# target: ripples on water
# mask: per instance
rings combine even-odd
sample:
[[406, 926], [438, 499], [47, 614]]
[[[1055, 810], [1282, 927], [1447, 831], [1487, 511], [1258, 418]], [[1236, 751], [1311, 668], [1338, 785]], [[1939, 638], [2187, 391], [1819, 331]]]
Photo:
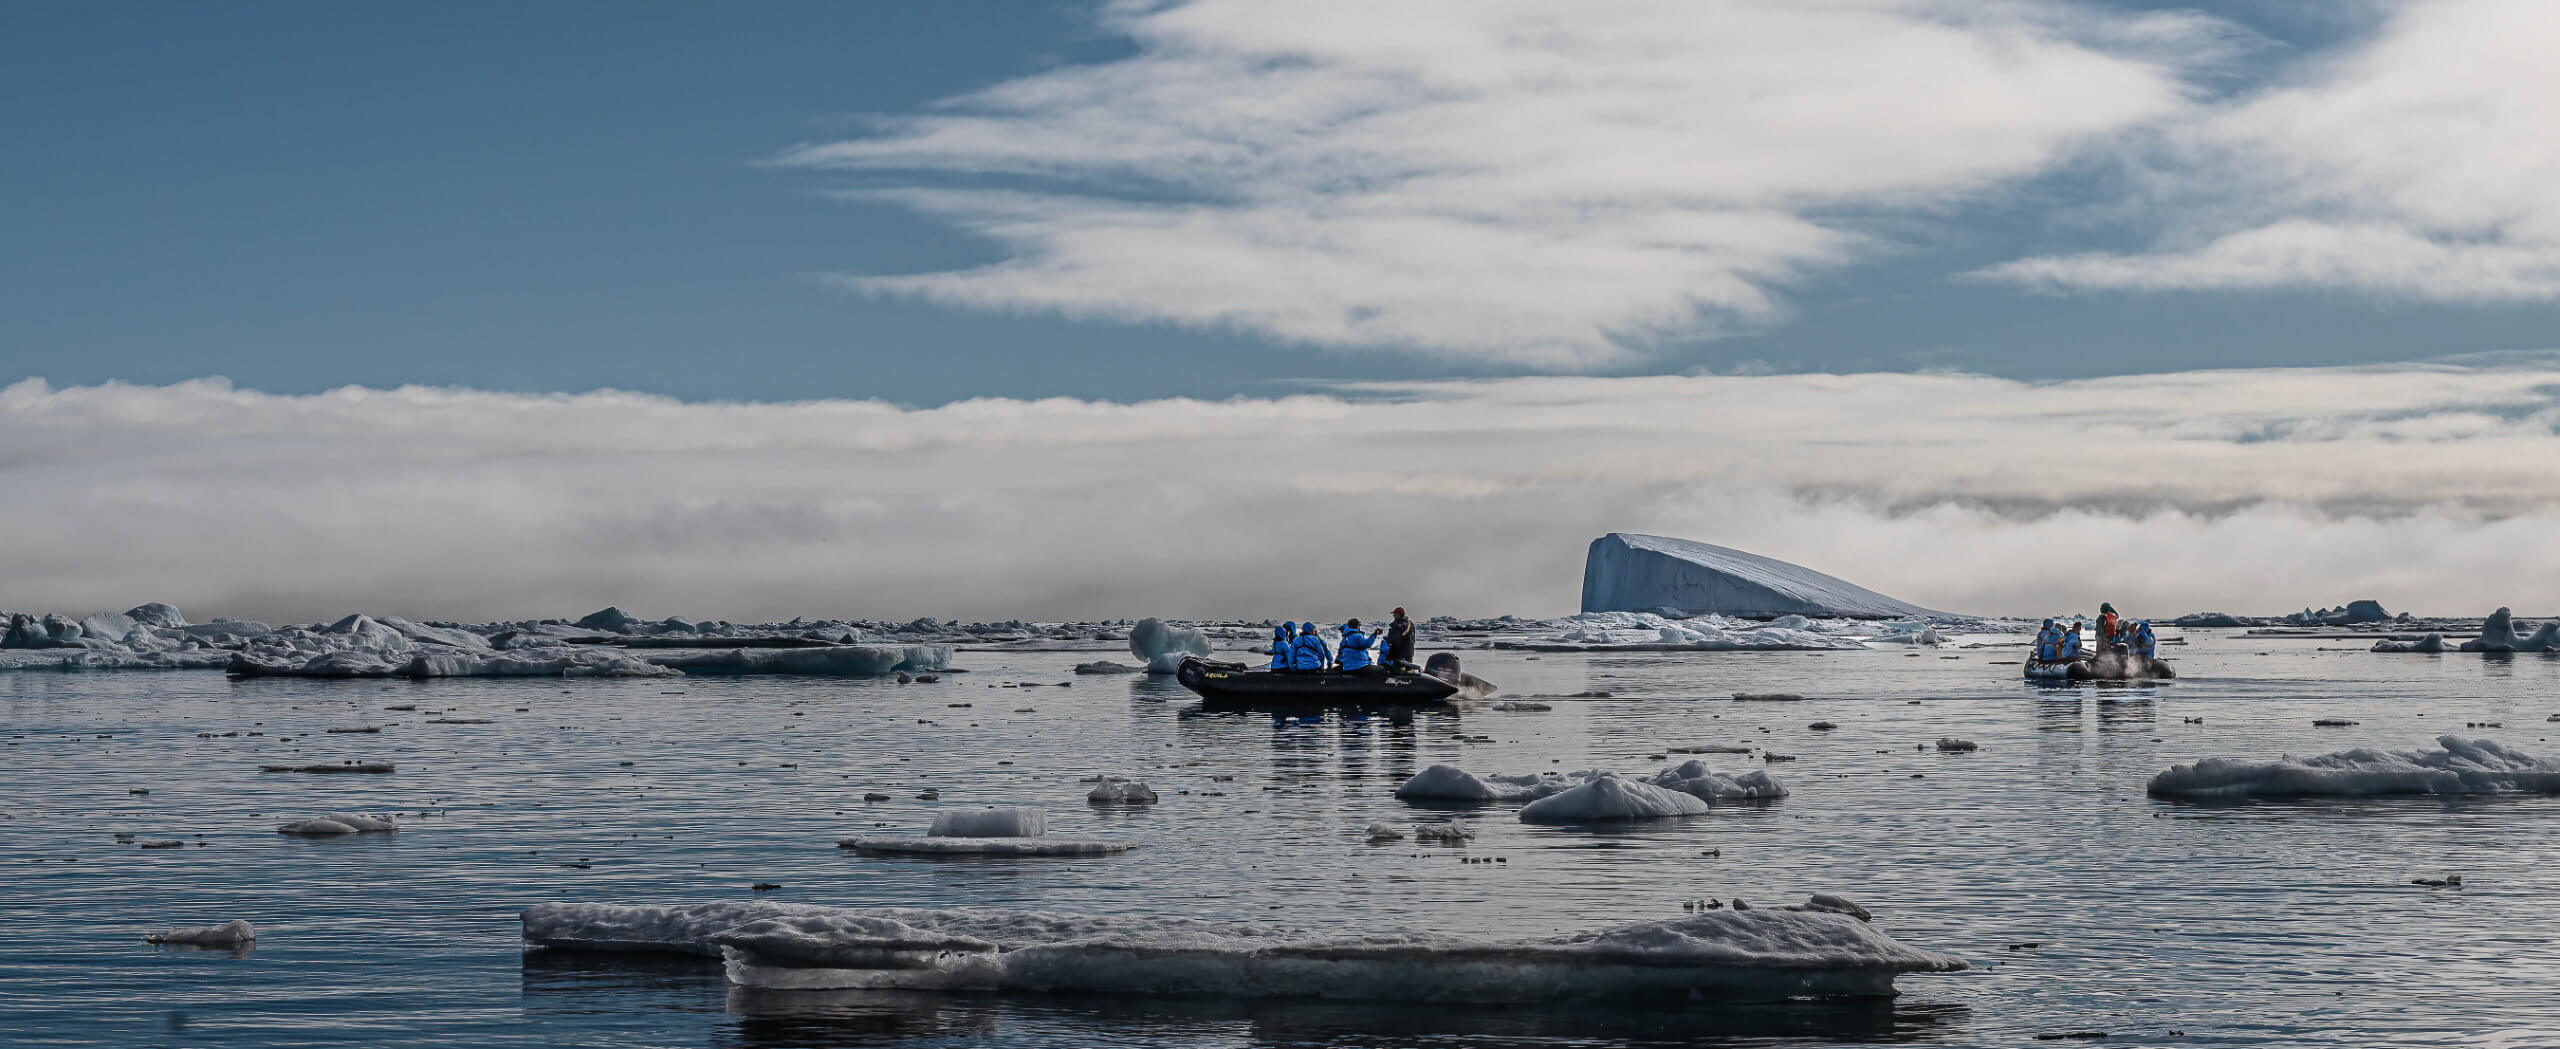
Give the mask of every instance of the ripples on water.
[[[2374, 655], [2302, 642], [2203, 636], [2175, 654], [2188, 679], [2155, 688], [2033, 688], [2014, 681], [2016, 649], [1818, 654], [1468, 655], [1468, 666], [1514, 694], [1613, 693], [1532, 711], [1386, 723], [1179, 716], [1187, 695], [1169, 681], [1071, 677], [1078, 654], [964, 655], [970, 672], [929, 685], [807, 680], [313, 682], [182, 673], [0, 675], [0, 1040], [13, 1045], [1803, 1045], [1887, 1041], [2016, 1046], [2041, 1033], [2105, 1030], [2113, 1044], [2560, 1045], [2560, 949], [2552, 945], [2560, 798], [2408, 799], [2202, 807], [2147, 799], [2149, 775], [2195, 757], [2421, 746], [2442, 732], [2488, 735], [2540, 754], [2560, 753], [2560, 658]], [[1859, 899], [1896, 938], [1972, 959], [1971, 973], [1904, 979], [1892, 1003], [1511, 1008], [743, 990], [727, 987], [714, 964], [519, 953], [516, 911], [536, 901], [678, 902], [746, 898], [757, 880], [782, 884], [766, 898], [847, 905], [990, 906], [1532, 936], [1679, 915], [1679, 901], [1711, 896], [1776, 906], [1825, 890]], [[1367, 822], [1445, 818], [1390, 797], [1401, 778], [1438, 761], [1481, 772], [1660, 768], [1667, 745], [1759, 744], [1800, 759], [1774, 766], [1794, 796], [1681, 821], [1606, 830], [1529, 827], [1490, 807], [1465, 850], [1363, 842]], [[1118, 857], [1031, 860], [864, 858], [833, 847], [854, 832], [920, 833], [936, 803], [913, 799], [930, 787], [948, 804], [1027, 801], [1049, 809], [1052, 834], [1136, 836], [1148, 846]], [[232, 918], [256, 921], [261, 943], [244, 956], [143, 946], [145, 930]], [[307, 842], [273, 834], [280, 823], [333, 810], [401, 812], [398, 835]], [[1165, 795], [1152, 809], [1092, 810], [1079, 777], [1137, 774]], [[395, 760], [391, 776], [260, 775], [261, 762]], [[1734, 691], [1805, 693], [1803, 704], [1731, 703]], [[192, 844], [154, 852], [112, 840], [118, 831]], [[1940, 734], [1979, 741], [1970, 755], [1927, 749]], [[2462, 890], [2424, 890], [2410, 878], [2461, 873]], [[1756, 758], [1706, 755], [1717, 768], [1747, 768]], [[2312, 729], [2321, 715], [2361, 721], [2349, 729]], [[436, 711], [493, 725], [426, 724]]]

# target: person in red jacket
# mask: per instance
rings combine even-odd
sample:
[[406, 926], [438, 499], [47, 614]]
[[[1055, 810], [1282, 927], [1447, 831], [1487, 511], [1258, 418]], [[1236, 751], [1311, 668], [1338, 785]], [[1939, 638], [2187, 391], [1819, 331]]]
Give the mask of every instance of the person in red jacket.
[[2118, 640], [2118, 614], [2110, 603], [2102, 602], [2098, 619], [2097, 639], [2099, 644], [2110, 650]]

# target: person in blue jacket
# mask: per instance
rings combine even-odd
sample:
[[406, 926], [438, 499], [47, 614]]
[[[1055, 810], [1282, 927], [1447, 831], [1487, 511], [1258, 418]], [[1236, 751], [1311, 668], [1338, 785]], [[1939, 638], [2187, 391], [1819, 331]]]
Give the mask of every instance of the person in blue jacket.
[[2075, 659], [2082, 654], [2082, 644], [2080, 624], [2076, 622], [2062, 627], [2059, 643], [2056, 648], [2056, 658], [2064, 660]]
[[1291, 670], [1298, 672], [1321, 672], [1326, 670], [1332, 656], [1329, 647], [1316, 628], [1310, 621], [1291, 644]]
[[2131, 647], [2134, 653], [2146, 659], [2155, 658], [2157, 639], [2152, 625], [2146, 620], [2135, 623], [2132, 632], [2132, 640]]
[[1344, 624], [1338, 648], [1339, 668], [1346, 673], [1366, 670], [1373, 666], [1372, 653], [1376, 640], [1361, 630], [1361, 620], [1354, 618]]
[[2058, 642], [2058, 632], [2057, 625], [2053, 619], [2047, 618], [2043, 622], [2034, 640], [2035, 659], [2047, 662], [2054, 661]]
[[1275, 627], [1271, 651], [1272, 659], [1268, 669], [1275, 671], [1283, 671], [1289, 669], [1291, 664], [1291, 646], [1293, 642], [1296, 628], [1295, 622], [1286, 622]]

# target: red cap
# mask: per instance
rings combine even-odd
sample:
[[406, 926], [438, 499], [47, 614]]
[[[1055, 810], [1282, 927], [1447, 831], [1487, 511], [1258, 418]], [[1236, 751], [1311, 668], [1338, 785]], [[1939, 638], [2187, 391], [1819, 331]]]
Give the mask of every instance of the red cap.
[[1400, 606], [1393, 609], [1393, 614], [1397, 616], [1402, 616], [1406, 614], [1406, 610]]

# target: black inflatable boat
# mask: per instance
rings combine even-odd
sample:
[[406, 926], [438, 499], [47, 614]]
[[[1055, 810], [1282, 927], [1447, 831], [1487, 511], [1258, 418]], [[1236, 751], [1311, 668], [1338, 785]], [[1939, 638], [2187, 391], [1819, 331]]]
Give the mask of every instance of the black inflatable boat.
[[[1287, 710], [1380, 709], [1399, 706], [1420, 709], [1443, 709], [1455, 706], [1451, 698], [1461, 690], [1459, 684], [1427, 672], [1407, 670], [1392, 672], [1278, 672], [1193, 657], [1179, 665], [1176, 676], [1180, 684], [1203, 697], [1203, 710]], [[1449, 673], [1456, 674], [1454, 657], [1449, 659]]]

